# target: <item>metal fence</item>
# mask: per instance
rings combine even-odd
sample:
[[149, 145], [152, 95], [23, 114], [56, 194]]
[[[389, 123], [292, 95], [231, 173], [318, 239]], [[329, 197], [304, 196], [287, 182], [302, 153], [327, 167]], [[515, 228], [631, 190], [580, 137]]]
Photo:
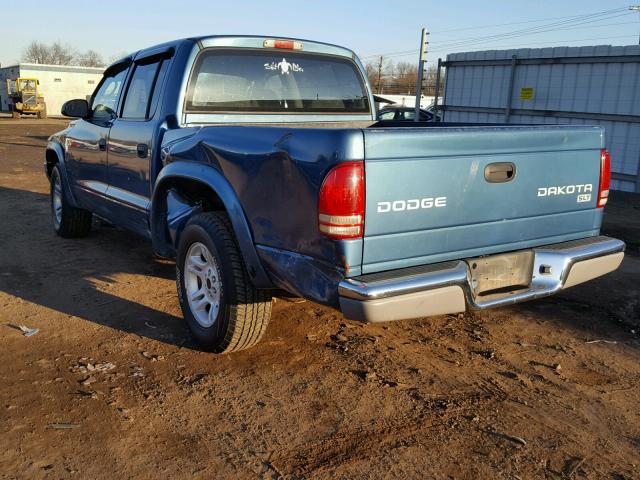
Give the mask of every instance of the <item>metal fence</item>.
[[606, 144], [612, 155], [612, 189], [640, 193], [640, 45], [618, 47], [608, 46], [564, 47], [459, 53], [448, 55], [445, 62], [439, 61], [439, 67], [446, 67], [446, 78], [443, 104], [438, 107], [443, 113], [445, 121], [482, 123], [557, 124], [602, 125], [606, 130]]

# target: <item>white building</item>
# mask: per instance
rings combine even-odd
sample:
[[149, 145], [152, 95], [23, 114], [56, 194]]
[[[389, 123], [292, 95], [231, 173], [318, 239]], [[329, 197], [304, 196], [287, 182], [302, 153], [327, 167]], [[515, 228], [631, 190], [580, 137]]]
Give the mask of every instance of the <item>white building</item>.
[[0, 111], [9, 111], [11, 102], [8, 97], [6, 80], [21, 77], [39, 79], [39, 91], [43, 94], [47, 107], [48, 116], [59, 116], [62, 104], [70, 99], [85, 98], [93, 93], [103, 74], [104, 68], [52, 65], [25, 63], [21, 63], [16, 65], [0, 68]]

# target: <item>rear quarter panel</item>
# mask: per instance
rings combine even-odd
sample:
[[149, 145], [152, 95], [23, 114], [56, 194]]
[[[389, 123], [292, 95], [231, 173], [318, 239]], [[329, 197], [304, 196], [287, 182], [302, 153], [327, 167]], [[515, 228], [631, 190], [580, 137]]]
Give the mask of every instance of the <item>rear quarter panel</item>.
[[344, 276], [359, 275], [362, 258], [362, 240], [332, 241], [321, 235], [318, 229], [318, 196], [321, 184], [327, 172], [339, 161], [364, 159], [362, 129], [300, 128], [257, 126], [208, 126], [194, 129], [198, 132], [171, 145], [165, 154], [165, 162], [183, 161], [203, 163], [219, 171], [231, 184], [238, 198], [251, 229], [253, 240], [265, 266], [277, 285], [295, 293], [328, 303], [335, 302], [335, 285]]

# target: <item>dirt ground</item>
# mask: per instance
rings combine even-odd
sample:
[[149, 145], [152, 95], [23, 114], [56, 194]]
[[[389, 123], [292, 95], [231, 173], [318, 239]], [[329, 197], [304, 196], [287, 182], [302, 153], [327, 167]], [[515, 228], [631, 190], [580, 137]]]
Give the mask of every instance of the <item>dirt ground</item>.
[[[616, 196], [607, 211], [604, 231], [625, 239], [631, 246], [619, 271], [549, 299], [494, 310], [377, 325], [363, 325], [346, 321], [336, 311], [310, 303], [276, 299], [273, 319], [264, 340], [256, 348], [235, 354], [217, 356], [198, 350], [183, 323], [175, 293], [173, 264], [153, 258], [149, 243], [118, 229], [98, 225], [87, 239], [64, 240], [55, 236], [50, 223], [48, 187], [42, 166], [46, 136], [67, 125], [64, 120], [0, 120], [0, 479], [227, 478], [355, 478], [640, 479], [640, 201], [634, 196]], [[19, 324], [40, 330], [34, 336], [23, 336]]]

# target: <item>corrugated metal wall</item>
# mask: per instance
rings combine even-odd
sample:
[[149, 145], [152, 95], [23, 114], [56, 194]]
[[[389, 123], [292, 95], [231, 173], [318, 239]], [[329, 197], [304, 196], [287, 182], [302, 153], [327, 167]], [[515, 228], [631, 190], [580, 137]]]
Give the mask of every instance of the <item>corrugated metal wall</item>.
[[608, 46], [566, 47], [475, 52], [451, 54], [443, 64], [447, 68], [443, 107], [445, 122], [518, 123], [600, 125], [606, 128], [606, 144], [612, 155], [613, 189], [640, 192], [640, 45], [618, 47]]

